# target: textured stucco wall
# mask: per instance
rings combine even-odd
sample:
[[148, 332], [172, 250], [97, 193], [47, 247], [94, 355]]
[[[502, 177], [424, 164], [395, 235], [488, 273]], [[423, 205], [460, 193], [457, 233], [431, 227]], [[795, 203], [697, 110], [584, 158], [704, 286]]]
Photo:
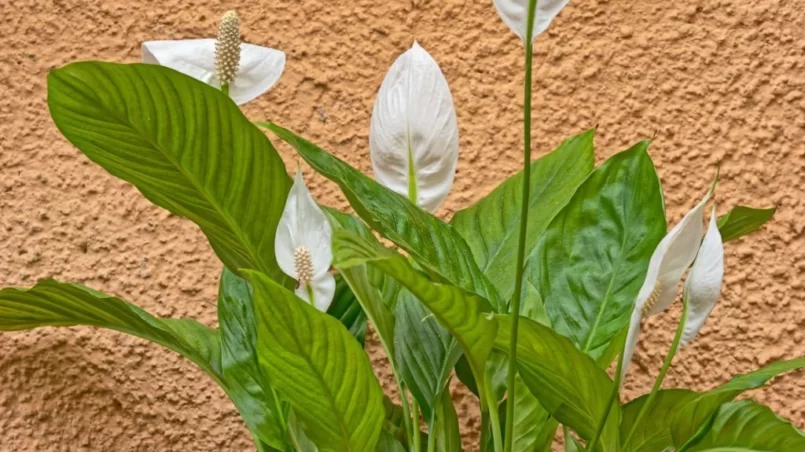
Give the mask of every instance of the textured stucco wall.
[[[282, 49], [289, 55], [285, 75], [271, 92], [244, 109], [251, 119], [270, 119], [288, 126], [368, 172], [367, 133], [373, 97], [390, 62], [416, 39], [439, 61], [453, 90], [461, 131], [461, 154], [457, 181], [442, 213], [446, 216], [480, 198], [520, 166], [521, 45], [498, 19], [490, 0], [278, 0], [217, 2], [209, 0], [3, 0], [0, 9], [0, 285], [30, 285], [43, 276], [78, 282], [125, 298], [160, 316], [192, 317], [213, 326], [219, 264], [195, 226], [148, 204], [137, 191], [94, 166], [60, 136], [47, 115], [45, 78], [49, 68], [77, 60], [138, 61], [142, 40], [212, 36], [221, 12], [235, 6], [243, 18], [245, 40]], [[719, 211], [738, 202], [764, 206], [780, 203], [777, 219], [760, 234], [727, 246], [727, 277], [723, 297], [697, 343], [681, 351], [666, 384], [705, 389], [774, 359], [805, 356], [805, 31], [805, 0], [644, 0], [638, 1], [574, 0], [536, 45], [534, 142], [539, 155], [570, 134], [598, 124], [597, 149], [599, 161], [641, 138], [656, 136], [651, 150], [663, 181], [670, 219], [675, 222], [707, 187], [717, 161], [722, 163]], [[0, 334], [0, 451], [44, 451], [249, 450], [250, 438], [224, 394], [188, 362], [154, 345], [119, 334], [85, 328]], [[678, 310], [649, 321], [624, 393], [628, 398], [648, 389], [669, 345]], [[805, 428], [805, 379], [802, 373], [789, 375], [753, 395]], [[335, 187], [307, 171], [319, 199], [336, 207], [347, 205]], [[455, 396], [465, 432], [479, 425], [475, 401], [458, 392]], [[376, 342], [370, 346], [377, 366], [383, 365]], [[388, 369], [377, 369], [387, 387], [391, 387]], [[288, 165], [295, 165], [292, 153], [282, 147]]]

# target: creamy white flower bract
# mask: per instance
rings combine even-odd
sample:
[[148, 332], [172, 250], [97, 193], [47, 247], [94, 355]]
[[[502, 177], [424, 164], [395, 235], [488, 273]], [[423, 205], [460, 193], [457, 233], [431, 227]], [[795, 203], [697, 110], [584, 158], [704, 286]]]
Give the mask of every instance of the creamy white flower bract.
[[[529, 0], [494, 0], [495, 6], [503, 22], [522, 39], [526, 42]], [[538, 0], [535, 12], [533, 33], [530, 39], [532, 41], [549, 27], [552, 21], [569, 2], [569, 0]]]
[[715, 306], [720, 295], [724, 272], [724, 251], [722, 237], [718, 228], [716, 215], [714, 207], [711, 216], [708, 229], [685, 285], [685, 293], [688, 305], [688, 315], [681, 340], [680, 347], [690, 343], [696, 336]]
[[279, 222], [275, 240], [275, 250], [277, 262], [282, 271], [297, 281], [296, 295], [322, 311], [326, 311], [332, 302], [335, 290], [335, 279], [329, 272], [332, 262], [331, 227], [324, 213], [312, 197], [303, 180], [301, 171], [298, 171]]
[[[220, 84], [216, 76], [215, 49], [215, 39], [191, 39], [185, 40], [147, 41], [142, 44], [142, 57], [144, 63], [166, 66], [218, 88]], [[278, 50], [245, 43], [240, 46], [241, 51], [239, 68], [229, 89], [229, 96], [239, 105], [245, 104], [269, 90], [279, 79], [285, 67], [285, 53]]]
[[392, 65], [381, 86], [373, 109], [370, 133], [370, 149], [373, 172], [377, 181], [394, 191], [411, 199], [415, 197], [417, 204], [426, 210], [434, 213], [447, 196], [453, 184], [458, 158], [458, 126], [452, 96], [447, 82], [436, 61], [419, 44], [415, 43], [411, 49], [402, 54]]
[[644, 282], [638, 294], [632, 314], [624, 351], [622, 377], [625, 376], [638, 341], [641, 320], [644, 315], [652, 315], [667, 309], [677, 296], [679, 283], [684, 273], [693, 262], [695, 258], [702, 239], [704, 208], [711, 195], [710, 191], [690, 212], [688, 212], [682, 219], [661, 241], [652, 255]]

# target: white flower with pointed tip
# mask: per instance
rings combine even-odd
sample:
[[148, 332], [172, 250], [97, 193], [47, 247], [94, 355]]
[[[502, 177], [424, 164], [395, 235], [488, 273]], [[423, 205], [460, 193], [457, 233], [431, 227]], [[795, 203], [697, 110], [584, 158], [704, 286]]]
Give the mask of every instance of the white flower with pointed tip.
[[[270, 89], [280, 78], [285, 66], [285, 53], [275, 49], [240, 42], [237, 16], [232, 12], [228, 12], [223, 18], [218, 39], [199, 39], [148, 41], [142, 44], [142, 58], [144, 63], [166, 66], [218, 88], [224, 83], [229, 85], [229, 96], [239, 105], [247, 103]], [[218, 43], [219, 55], [215, 52]], [[239, 56], [235, 50], [239, 48]]]
[[724, 272], [724, 251], [722, 237], [718, 228], [715, 208], [713, 208], [708, 228], [690, 273], [685, 282], [685, 293], [688, 305], [688, 313], [680, 343], [680, 347], [684, 346], [694, 339], [712, 311], [720, 295]]
[[667, 309], [677, 296], [679, 284], [684, 273], [693, 262], [695, 258], [702, 239], [704, 207], [711, 195], [710, 191], [690, 212], [688, 212], [682, 219], [661, 241], [652, 255], [644, 282], [638, 294], [632, 314], [624, 351], [622, 372], [621, 377], [625, 376], [638, 341], [641, 321], [644, 315], [653, 315]]
[[[506, 25], [513, 31], [525, 42], [526, 42], [529, 0], [493, 0], [499, 15]], [[531, 41], [546, 30], [554, 19], [569, 2], [569, 0], [538, 0], [534, 16], [534, 26]]]
[[453, 184], [458, 158], [458, 126], [452, 96], [447, 82], [436, 61], [416, 41], [411, 48], [400, 56], [392, 65], [381, 86], [373, 109], [370, 133], [370, 151], [373, 170], [376, 180], [390, 189], [413, 200], [426, 211], [435, 212], [447, 196]]
[[333, 275], [328, 272], [332, 262], [331, 227], [324, 213], [316, 203], [305, 184], [300, 170], [298, 169], [294, 183], [290, 191], [280, 220], [275, 238], [275, 251], [278, 264], [283, 272], [298, 282], [295, 293], [303, 300], [313, 305], [321, 311], [326, 312], [332, 301], [335, 290], [335, 281]]

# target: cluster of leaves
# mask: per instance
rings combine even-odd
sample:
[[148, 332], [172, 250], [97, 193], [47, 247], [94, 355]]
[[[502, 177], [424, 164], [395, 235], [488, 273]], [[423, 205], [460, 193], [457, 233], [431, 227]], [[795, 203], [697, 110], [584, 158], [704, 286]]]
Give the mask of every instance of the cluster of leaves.
[[[515, 451], [549, 451], [559, 425], [563, 425], [567, 450], [640, 451], [805, 451], [805, 436], [765, 407], [736, 397], [784, 372], [805, 367], [805, 359], [778, 362], [706, 392], [677, 389], [658, 390], [623, 405], [617, 401], [618, 385], [605, 372], [624, 345], [637, 298], [667, 228], [662, 189], [645, 140], [594, 167], [594, 130], [575, 135], [529, 166], [530, 177], [518, 172], [479, 201], [445, 222], [431, 214], [449, 191], [458, 150], [452, 99], [441, 97], [446, 134], [438, 137], [448, 171], [429, 173], [428, 191], [411, 182], [391, 189], [288, 130], [272, 123], [251, 123], [232, 100], [245, 101], [277, 80], [272, 72], [260, 89], [221, 81], [222, 91], [166, 67], [87, 62], [52, 70], [48, 80], [48, 103], [55, 123], [64, 136], [96, 164], [133, 185], [151, 202], [198, 225], [223, 264], [218, 301], [219, 328], [210, 328], [190, 319], [159, 319], [126, 301], [77, 285], [48, 280], [28, 289], [9, 288], [0, 291], [0, 332], [50, 326], [90, 325], [125, 332], [163, 345], [193, 361], [219, 384], [237, 407], [261, 451], [386, 451], [461, 450], [458, 417], [448, 386], [454, 374], [478, 396], [482, 408], [481, 449], [499, 451], [502, 439]], [[277, 257], [293, 235], [286, 214], [292, 197], [308, 199], [306, 189], [294, 184], [265, 129], [292, 148], [312, 169], [339, 185], [357, 215], [317, 207], [307, 211], [321, 215], [332, 240], [325, 259], [335, 268], [335, 277], [319, 268], [315, 276]], [[383, 345], [402, 397], [400, 406], [384, 396], [362, 345], [369, 321]], [[758, 229], [774, 212], [738, 206], [717, 222], [722, 241], [735, 240]], [[513, 295], [522, 291], [516, 349], [516, 375], [510, 381], [506, 365], [516, 317], [511, 314]], [[521, 11], [496, 0], [505, 21], [527, 36], [551, 22], [520, 23]], [[321, 294], [304, 285], [319, 277], [334, 285], [331, 303], [312, 303]], [[416, 45], [399, 64], [434, 66], [431, 57]], [[149, 60], [180, 61], [163, 53], [167, 43], [149, 43]], [[522, 286], [512, 273], [519, 249], [525, 250]], [[539, 6], [550, 19], [568, 2], [551, 0]], [[392, 106], [401, 90], [383, 82]], [[210, 52], [216, 42], [201, 40], [191, 45]], [[521, 249], [518, 232], [525, 214], [528, 221]], [[203, 67], [192, 74], [200, 80], [213, 76]], [[500, 438], [509, 412], [510, 437]], [[447, 83], [436, 76], [428, 81], [438, 89]], [[425, 110], [414, 119], [435, 123]], [[380, 178], [394, 178], [400, 168], [392, 168]], [[420, 432], [420, 412], [428, 429]], [[376, 235], [392, 243], [394, 248], [383, 245]], [[372, 147], [386, 145], [381, 135]], [[260, 67], [251, 59], [246, 68]]]

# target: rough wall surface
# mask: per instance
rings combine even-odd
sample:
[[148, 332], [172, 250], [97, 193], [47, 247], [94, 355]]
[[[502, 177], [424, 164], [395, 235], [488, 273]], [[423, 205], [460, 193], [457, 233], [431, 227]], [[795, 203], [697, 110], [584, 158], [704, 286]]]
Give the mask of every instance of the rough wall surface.
[[[0, 6], [0, 285], [28, 286], [45, 277], [78, 282], [125, 298], [160, 316], [191, 317], [214, 326], [216, 286], [220, 265], [195, 226], [149, 204], [136, 190], [92, 164], [61, 137], [48, 117], [45, 78], [49, 68], [77, 60], [139, 61], [141, 40], [211, 37], [223, 10], [236, 7], [242, 16], [245, 40], [282, 49], [289, 55], [285, 74], [273, 90], [244, 109], [251, 119], [269, 119], [288, 126], [368, 173], [367, 132], [374, 95], [390, 62], [416, 39], [439, 61], [453, 90], [461, 131], [461, 154], [456, 184], [441, 214], [447, 216], [483, 196], [520, 166], [522, 47], [497, 17], [490, 0], [279, 0], [218, 2], [210, 0], [4, 0]], [[534, 143], [539, 156], [565, 136], [598, 125], [597, 150], [600, 161], [641, 138], [656, 137], [651, 150], [664, 185], [670, 221], [675, 222], [707, 188], [718, 162], [723, 166], [718, 198], [721, 213], [733, 204], [781, 205], [774, 223], [749, 239], [727, 244], [727, 277], [722, 299], [698, 340], [680, 353], [665, 385], [705, 389], [776, 359], [805, 356], [805, 44], [805, 0], [738, 0], [638, 1], [574, 0], [536, 44]], [[0, 451], [210, 451], [251, 449], [250, 437], [222, 392], [190, 363], [157, 346], [124, 335], [85, 328], [0, 334]], [[649, 321], [624, 391], [627, 399], [648, 390], [669, 346], [678, 309]], [[802, 373], [789, 375], [753, 395], [805, 429], [805, 379]], [[476, 402], [460, 390], [455, 395], [465, 434], [479, 427]], [[336, 187], [307, 172], [319, 201], [338, 207], [347, 206]], [[370, 346], [376, 366], [384, 365], [377, 343]], [[377, 371], [391, 392], [390, 372], [381, 366]], [[287, 164], [295, 165], [294, 155], [282, 148]]]

